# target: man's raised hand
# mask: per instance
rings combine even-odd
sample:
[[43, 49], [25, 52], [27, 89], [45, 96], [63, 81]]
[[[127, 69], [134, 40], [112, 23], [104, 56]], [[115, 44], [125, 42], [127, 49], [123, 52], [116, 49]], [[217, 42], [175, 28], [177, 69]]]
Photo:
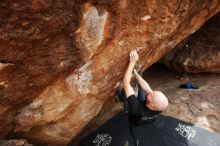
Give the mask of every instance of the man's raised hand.
[[137, 49], [133, 50], [130, 52], [130, 63], [134, 63], [135, 65], [136, 62], [136, 60], [137, 62], [139, 57], [136, 50]]

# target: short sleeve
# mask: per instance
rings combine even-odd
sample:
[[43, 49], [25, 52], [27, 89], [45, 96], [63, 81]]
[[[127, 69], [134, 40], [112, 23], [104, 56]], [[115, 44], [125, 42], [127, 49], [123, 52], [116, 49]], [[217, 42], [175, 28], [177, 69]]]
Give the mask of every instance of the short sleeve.
[[129, 106], [131, 116], [132, 115], [140, 116], [141, 114], [141, 110], [140, 112], [141, 104], [139, 100], [138, 102], [138, 99], [134, 96], [136, 95], [132, 95], [127, 98], [127, 99]]

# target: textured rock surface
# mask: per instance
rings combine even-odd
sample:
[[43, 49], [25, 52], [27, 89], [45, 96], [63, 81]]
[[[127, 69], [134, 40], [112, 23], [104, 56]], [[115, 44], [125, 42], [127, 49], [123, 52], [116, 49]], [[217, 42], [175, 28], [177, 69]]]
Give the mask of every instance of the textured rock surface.
[[208, 21], [197, 31], [182, 42], [174, 49], [167, 55], [161, 60], [169, 67], [177, 71], [182, 72], [191, 72], [195, 73], [200, 72], [213, 72], [220, 73], [220, 28], [219, 30], [220, 24], [220, 13], [217, 14], [217, 15], [213, 17]]
[[207, 1], [194, 1], [184, 0], [162, 1], [143, 0], [133, 1], [129, 0], [111, 1], [107, 0], [86, 2], [88, 1], [72, 0], [55, 1], [49, 0], [23, 0], [21, 1], [0, 1], [0, 98], [0, 137], [2, 138], [10, 133], [25, 137], [36, 142], [47, 143], [53, 145], [64, 145], [79, 133], [99, 112], [103, 105], [110, 97], [114, 95], [114, 89], [118, 84], [122, 77], [128, 61], [128, 53], [134, 48], [138, 48], [140, 57], [139, 67], [142, 71], [159, 59], [170, 50], [178, 43], [201, 26], [205, 21], [220, 10], [219, 0]]
[[22, 139], [17, 139], [19, 140], [0, 140], [0, 146], [34, 146], [31, 144], [27, 143], [27, 141]]

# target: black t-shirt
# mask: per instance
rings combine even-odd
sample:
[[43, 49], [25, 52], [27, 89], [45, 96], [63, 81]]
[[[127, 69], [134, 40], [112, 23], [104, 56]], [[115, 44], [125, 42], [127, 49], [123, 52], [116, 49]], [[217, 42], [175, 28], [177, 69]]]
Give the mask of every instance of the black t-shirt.
[[129, 120], [133, 126], [137, 126], [141, 125], [148, 124], [156, 120], [157, 116], [162, 112], [159, 111], [154, 111], [150, 109], [146, 106], [146, 102], [144, 101], [140, 101], [134, 96], [136, 95], [132, 95], [127, 98], [127, 99], [129, 106]]

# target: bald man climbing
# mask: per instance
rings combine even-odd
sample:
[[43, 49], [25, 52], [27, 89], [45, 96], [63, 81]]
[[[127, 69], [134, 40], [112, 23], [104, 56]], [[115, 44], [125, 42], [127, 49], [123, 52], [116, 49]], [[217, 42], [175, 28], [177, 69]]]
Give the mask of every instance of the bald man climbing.
[[[166, 109], [168, 105], [168, 101], [167, 98], [162, 92], [158, 91], [153, 91], [150, 87], [148, 83], [140, 76], [134, 68], [135, 65], [138, 60], [139, 57], [136, 50], [134, 50], [130, 52], [130, 61], [123, 79], [123, 89], [119, 91], [118, 95], [120, 100], [124, 102], [124, 105], [129, 115], [129, 119], [132, 125], [135, 126], [143, 125], [155, 121], [159, 114]], [[134, 75], [137, 80], [139, 84], [138, 96], [136, 99], [135, 93], [130, 83], [132, 75], [132, 72], [134, 72]]]

